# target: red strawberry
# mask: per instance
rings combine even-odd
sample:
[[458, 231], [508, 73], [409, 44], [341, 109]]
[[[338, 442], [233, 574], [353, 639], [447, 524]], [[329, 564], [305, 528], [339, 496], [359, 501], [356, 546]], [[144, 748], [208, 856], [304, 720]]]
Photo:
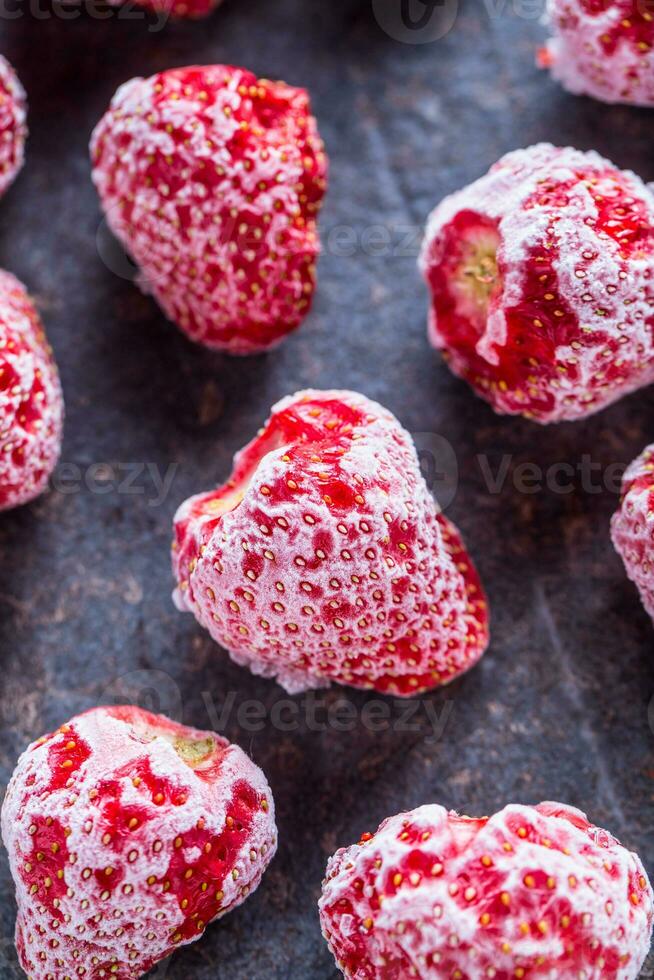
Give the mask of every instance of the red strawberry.
[[54, 733], [39, 740], [23, 754], [13, 775], [2, 810], [2, 832], [17, 890], [18, 912], [16, 943], [22, 968], [34, 980], [62, 980], [69, 977], [136, 979], [180, 946], [197, 940], [210, 922], [238, 906], [257, 886], [277, 847], [272, 796], [262, 771], [238, 748], [214, 733], [196, 731], [133, 707], [97, 708], [77, 717]]
[[584, 418], [654, 379], [654, 195], [635, 174], [618, 170], [594, 152], [586, 153], [543, 144], [508, 154], [480, 180], [443, 201], [430, 218], [420, 263], [432, 295], [430, 338], [434, 346], [443, 351], [453, 371], [464, 378], [500, 413], [521, 414], [542, 423]]
[[551, 68], [553, 76], [574, 94], [585, 94], [609, 103], [624, 103], [654, 107], [654, 6], [650, 0], [547, 0], [547, 14], [554, 36], [540, 54], [541, 66]]
[[7, 60], [0, 54], [0, 195], [4, 194], [22, 167], [24, 160], [24, 148], [27, 135], [26, 118], [26, 98], [25, 93], [13, 69]]
[[624, 476], [620, 506], [612, 520], [612, 537], [615, 548], [622, 557], [629, 577], [638, 587], [642, 601], [649, 615], [654, 619], [654, 444], [652, 444], [631, 464]]
[[331, 681], [406, 696], [449, 682], [475, 664], [488, 644], [488, 612], [481, 583], [456, 529], [437, 509], [423, 479], [411, 437], [388, 411], [359, 394], [345, 391], [305, 391], [280, 401], [260, 434], [237, 455], [231, 479], [217, 490], [189, 499], [178, 511], [175, 523], [174, 571], [179, 585], [176, 595], [179, 608], [188, 609], [236, 661], [265, 676], [274, 676], [290, 693], [321, 686]]
[[259, 79], [245, 69], [218, 65], [170, 70], [146, 79], [136, 78], [119, 89], [92, 137], [93, 176], [110, 226], [139, 265], [141, 287], [153, 294], [168, 317], [195, 341], [236, 354], [250, 354], [270, 348], [298, 326], [310, 308], [315, 285], [315, 265], [319, 249], [316, 220], [326, 186], [326, 160], [306, 91]]
[[[136, 0], [137, 4], [157, 14], [169, 15], [174, 18], [200, 19], [207, 16], [222, 3], [222, 0]], [[121, 6], [126, 0], [110, 0], [112, 5]]]
[[43, 492], [60, 453], [63, 421], [63, 400], [57, 370], [38, 315], [23, 286], [10, 274], [0, 270], [0, 511], [29, 502]]
[[492, 817], [477, 820], [459, 816], [433, 804], [387, 819], [375, 835], [365, 834], [358, 845], [338, 851], [329, 863], [319, 906], [323, 933], [345, 977], [355, 980], [523, 980], [635, 980], [650, 948], [654, 896], [640, 860], [605, 831], [591, 825], [580, 811], [550, 802], [536, 807], [512, 805]]

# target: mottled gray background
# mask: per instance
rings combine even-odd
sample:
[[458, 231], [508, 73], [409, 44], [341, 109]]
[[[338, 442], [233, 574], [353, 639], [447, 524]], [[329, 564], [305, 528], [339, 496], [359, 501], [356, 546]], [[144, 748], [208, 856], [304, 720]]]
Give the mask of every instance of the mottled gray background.
[[[0, 783], [6, 783], [19, 752], [36, 736], [102, 700], [132, 696], [200, 727], [212, 725], [227, 697], [234, 702], [222, 725], [266, 770], [277, 800], [281, 848], [261, 888], [248, 903], [171, 962], [169, 980], [333, 980], [336, 971], [320, 937], [315, 905], [327, 856], [394, 812], [432, 800], [479, 815], [510, 801], [564, 800], [584, 808], [654, 866], [654, 757], [648, 706], [654, 691], [653, 630], [609, 542], [608, 525], [617, 500], [612, 488], [589, 494], [577, 480], [570, 493], [524, 493], [516, 486], [519, 463], [578, 463], [586, 453], [602, 468], [631, 460], [654, 435], [654, 392], [645, 390], [587, 422], [548, 428], [497, 417], [449, 372], [425, 340], [426, 297], [415, 267], [415, 242], [405, 240], [442, 196], [478, 176], [506, 150], [543, 140], [595, 148], [653, 181], [652, 113], [570, 98], [534, 67], [534, 52], [544, 30], [516, 0], [466, 0], [448, 36], [426, 45], [399, 44], [379, 27], [370, 0], [228, 0], [211, 19], [151, 32], [145, 20], [62, 19], [60, 15], [0, 17], [0, 50], [13, 61], [29, 93], [31, 134], [25, 171], [0, 206], [0, 263], [23, 278], [37, 298], [61, 368], [68, 411], [63, 461], [111, 481], [76, 493], [54, 491], [35, 505], [0, 517]], [[236, 709], [252, 698], [272, 709], [284, 693], [232, 664], [172, 602], [168, 552], [172, 514], [182, 499], [227, 477], [233, 452], [252, 436], [275, 399], [306, 385], [354, 387], [386, 404], [413, 432], [441, 434], [455, 448], [460, 480], [448, 513], [461, 526], [488, 589], [493, 613], [493, 645], [479, 669], [419, 707], [417, 731], [319, 731], [240, 731]], [[99, 260], [96, 242], [100, 216], [85, 151], [91, 130], [120, 81], [191, 62], [244, 63], [256, 72], [309, 87], [332, 162], [331, 187], [321, 225], [326, 243], [315, 310], [301, 330], [272, 355], [236, 362], [195, 348], [161, 317], [154, 304]], [[15, 977], [11, 940], [15, 910], [5, 856], [0, 859], [0, 978]], [[155, 506], [152, 479], [139, 477], [140, 496], [116, 489], [121, 464], [150, 464], [175, 475], [167, 498]], [[494, 473], [505, 453], [512, 457], [502, 494], [490, 493], [477, 455], [487, 454]], [[441, 740], [430, 740], [429, 709], [450, 711]], [[380, 250], [376, 231], [382, 225], [394, 244]], [[360, 710], [372, 698], [351, 692], [350, 701]], [[343, 224], [357, 245], [344, 249]]]

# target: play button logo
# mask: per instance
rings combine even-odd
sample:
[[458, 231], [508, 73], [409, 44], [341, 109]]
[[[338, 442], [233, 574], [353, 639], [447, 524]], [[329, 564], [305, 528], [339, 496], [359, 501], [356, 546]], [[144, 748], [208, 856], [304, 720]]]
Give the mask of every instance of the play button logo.
[[455, 24], [459, 7], [459, 0], [373, 0], [373, 10], [380, 27], [392, 38], [405, 44], [422, 44], [434, 42], [448, 34]]

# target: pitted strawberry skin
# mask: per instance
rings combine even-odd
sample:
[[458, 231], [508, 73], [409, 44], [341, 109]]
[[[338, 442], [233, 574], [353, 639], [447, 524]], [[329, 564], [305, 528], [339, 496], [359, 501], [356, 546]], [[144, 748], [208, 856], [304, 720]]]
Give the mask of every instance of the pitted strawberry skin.
[[654, 194], [635, 174], [620, 170], [597, 154], [542, 144], [507, 154], [479, 181], [443, 200], [429, 219], [420, 265], [431, 294], [429, 334], [432, 345], [442, 351], [452, 371], [466, 380], [500, 414], [519, 414], [543, 424], [585, 418], [654, 380]]
[[257, 887], [276, 849], [274, 806], [270, 789], [260, 769], [236, 746], [214, 733], [197, 731], [131, 706], [92, 709], [30, 746], [18, 762], [2, 808], [2, 833], [16, 887], [18, 910], [16, 941], [21, 966], [33, 980], [61, 980], [65, 977], [137, 979], [180, 946], [199, 940], [209, 923], [239, 906]]
[[608, 103], [619, 103], [654, 107], [654, 11], [648, 0], [547, 0], [547, 16], [553, 35], [539, 55], [540, 66], [550, 69], [554, 78], [573, 94], [586, 95]]
[[624, 477], [620, 504], [612, 520], [611, 530], [614, 546], [622, 558], [629, 578], [636, 584], [646, 611], [654, 620], [654, 445], [650, 445], [643, 452], [627, 469]]
[[0, 196], [2, 196], [13, 182], [23, 166], [27, 133], [26, 117], [27, 113], [26, 94], [15, 72], [7, 59], [0, 55]]
[[310, 309], [316, 282], [316, 264], [320, 249], [317, 219], [327, 183], [327, 160], [306, 91], [256, 77], [244, 68], [218, 65], [172, 69], [146, 79], [136, 78], [120, 87], [91, 139], [93, 177], [110, 227], [140, 268], [140, 287], [154, 296], [168, 318], [197, 343], [233, 354], [251, 354], [269, 350], [300, 325]]
[[176, 513], [173, 555], [177, 605], [191, 612], [237, 662], [246, 665], [255, 673], [274, 677], [290, 692], [338, 683], [407, 697], [449, 682], [475, 665], [488, 645], [488, 606], [478, 575], [455, 527], [440, 513], [425, 484], [411, 437], [388, 411], [356, 392], [309, 390], [281, 400], [256, 438], [237, 455], [230, 480], [214, 491], [189, 499]]
[[39, 316], [25, 288], [13, 275], [0, 270], [0, 512], [31, 502], [44, 492], [61, 452], [64, 406], [58, 371]]
[[580, 980], [635, 980], [650, 949], [654, 895], [641, 862], [607, 832], [590, 824], [582, 812], [560, 804], [546, 803], [535, 807], [511, 805], [490, 818], [470, 819], [431, 804], [386, 820], [375, 834], [364, 834], [358, 845], [338, 851], [329, 862], [319, 905], [323, 933], [342, 973], [349, 980], [515, 980]]

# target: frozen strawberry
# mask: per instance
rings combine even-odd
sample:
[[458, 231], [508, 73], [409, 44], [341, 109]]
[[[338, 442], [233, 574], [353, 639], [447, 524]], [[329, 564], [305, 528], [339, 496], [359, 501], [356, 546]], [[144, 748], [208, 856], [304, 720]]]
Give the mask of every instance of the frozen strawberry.
[[189, 499], [176, 514], [173, 558], [179, 608], [189, 610], [237, 662], [264, 676], [273, 676], [291, 693], [336, 682], [406, 696], [449, 682], [475, 664], [488, 644], [488, 609], [480, 581], [456, 529], [438, 510], [421, 474], [413, 440], [388, 411], [359, 394], [345, 391], [304, 391], [279, 402], [257, 437], [237, 454], [231, 479], [217, 490]]
[[571, 93], [588, 95], [608, 103], [624, 103], [654, 107], [654, 3], [650, 0], [547, 0], [547, 17], [554, 35], [539, 55], [541, 66], [550, 68], [554, 77]]
[[[197, 19], [205, 17], [220, 5], [223, 0], [135, 0], [139, 6], [160, 15], [168, 15], [175, 19], [180, 18]], [[126, 0], [110, 0], [112, 5], [121, 6]]]
[[26, 98], [25, 93], [13, 69], [7, 60], [0, 54], [0, 195], [4, 194], [22, 167], [24, 159], [24, 148], [27, 135], [26, 118]]
[[61, 980], [70, 977], [136, 979], [180, 946], [198, 940], [209, 923], [237, 907], [257, 886], [277, 847], [274, 808], [270, 789], [261, 770], [238, 748], [212, 732], [195, 731], [134, 707], [93, 708], [32, 745], [22, 756], [13, 775], [2, 810], [2, 833], [17, 890], [18, 912], [16, 942], [21, 965], [32, 980]]
[[615, 548], [622, 557], [629, 577], [637, 586], [647, 612], [654, 620], [654, 444], [647, 447], [625, 472], [620, 505], [612, 520], [612, 537]]
[[560, 804], [546, 803], [535, 807], [511, 805], [490, 818], [470, 819], [431, 804], [386, 820], [375, 835], [365, 834], [358, 845], [338, 851], [329, 863], [320, 903], [320, 916], [324, 935], [345, 977], [354, 980], [523, 980], [635, 980], [650, 948], [654, 896], [641, 861], [607, 832], [590, 824], [582, 812]]
[[443, 200], [430, 217], [420, 265], [431, 292], [430, 338], [433, 345], [443, 351], [453, 371], [464, 379], [500, 413], [524, 415], [543, 424], [586, 417], [654, 379], [654, 194], [632, 173], [619, 170], [598, 155], [544, 144], [506, 154], [481, 180]]
[[315, 286], [315, 265], [319, 251], [316, 221], [326, 186], [327, 162], [305, 90], [261, 79], [241, 68], [214, 65], [170, 70], [146, 79], [137, 78], [122, 86], [92, 136], [93, 176], [110, 226], [140, 268], [140, 286], [153, 294], [168, 317], [195, 341], [236, 354], [250, 354], [268, 349], [297, 327], [309, 310]]
[[0, 270], [0, 511], [29, 502], [43, 492], [60, 453], [63, 421], [63, 399], [56, 366], [37, 312], [21, 283], [9, 273]]

